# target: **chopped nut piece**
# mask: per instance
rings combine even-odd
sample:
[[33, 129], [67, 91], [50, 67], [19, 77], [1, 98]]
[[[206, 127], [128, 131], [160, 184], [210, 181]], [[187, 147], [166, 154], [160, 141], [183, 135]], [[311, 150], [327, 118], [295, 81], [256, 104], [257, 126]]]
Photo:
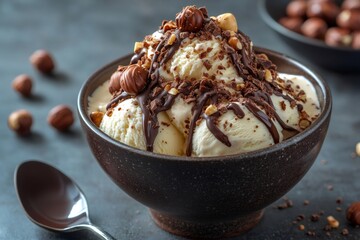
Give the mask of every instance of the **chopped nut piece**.
[[356, 144], [356, 152], [357, 156], [359, 156], [360, 158], [360, 142]]
[[173, 21], [168, 21], [168, 22], [164, 24], [163, 29], [164, 33], [165, 32], [169, 30], [177, 28], [176, 27], [176, 23]]
[[311, 123], [308, 119], [300, 119], [299, 123], [299, 127], [304, 130], [305, 129], [309, 127]]
[[230, 37], [230, 39], [228, 41], [229, 45], [233, 47], [236, 50], [240, 50], [242, 49], [242, 45], [238, 38], [236, 37]]
[[327, 219], [328, 224], [332, 227], [330, 228], [338, 228], [339, 226], [339, 222], [332, 216], [328, 216]]
[[142, 42], [135, 42], [134, 47], [134, 53], [139, 53], [144, 46], [144, 43]]
[[257, 57], [262, 59], [269, 60], [268, 56], [266, 54], [262, 53], [261, 53], [257, 55]]
[[272, 75], [270, 71], [271, 70], [265, 69], [265, 80], [269, 82], [271, 82], [273, 79]]
[[98, 127], [99, 127], [103, 118], [104, 114], [103, 112], [92, 112], [90, 115], [90, 117], [93, 123]]
[[172, 88], [167, 92], [170, 94], [176, 96], [179, 92], [176, 88]]
[[176, 40], [176, 35], [175, 34], [171, 34], [171, 35], [168, 40], [167, 43], [168, 45], [172, 45]]
[[217, 17], [217, 22], [220, 28], [224, 30], [228, 30], [236, 32], [238, 31], [238, 28], [236, 19], [234, 15], [230, 13], [225, 13], [218, 16]]
[[238, 90], [238, 91], [244, 88], [245, 86], [245, 84], [243, 83], [238, 84], [236, 86], [236, 90]]
[[216, 106], [211, 104], [211, 105], [208, 106], [205, 111], [205, 114], [209, 116], [217, 112], [217, 110], [218, 110]]
[[168, 83], [164, 88], [165, 91], [169, 92], [171, 88], [171, 87]]
[[142, 67], [146, 69], [150, 69], [151, 64], [151, 60], [149, 60], [148, 58], [146, 59], [144, 64], [142, 64]]

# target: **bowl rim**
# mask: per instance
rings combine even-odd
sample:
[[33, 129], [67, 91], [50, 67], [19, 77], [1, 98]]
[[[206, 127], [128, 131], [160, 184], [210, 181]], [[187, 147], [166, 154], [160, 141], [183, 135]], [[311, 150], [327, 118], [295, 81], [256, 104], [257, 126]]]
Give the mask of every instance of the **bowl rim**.
[[283, 149], [288, 146], [301, 141], [322, 126], [325, 121], [330, 117], [332, 106], [332, 98], [329, 86], [318, 73], [294, 59], [284, 54], [275, 51], [260, 47], [254, 46], [254, 50], [285, 59], [311, 76], [316, 81], [318, 88], [319, 86], [324, 97], [324, 106], [319, 116], [307, 129], [286, 140], [268, 147], [248, 152], [236, 154], [220, 156], [195, 157], [183, 156], [177, 156], [161, 154], [139, 149], [125, 144], [110, 137], [93, 124], [85, 108], [84, 99], [90, 97], [85, 95], [86, 90], [89, 86], [89, 83], [107, 69], [120, 61], [130, 57], [134, 54], [127, 54], [103, 66], [89, 77], [82, 85], [79, 92], [77, 100], [77, 108], [80, 121], [94, 134], [98, 137], [118, 147], [134, 153], [147, 157], [159, 159], [167, 161], [193, 161], [204, 162], [240, 160], [250, 158], [260, 158], [272, 153]]
[[314, 46], [329, 50], [347, 52], [352, 53], [356, 53], [356, 52], [360, 53], [360, 49], [356, 49], [348, 47], [340, 46], [330, 46], [326, 44], [325, 43], [325, 42], [317, 39], [313, 39], [302, 35], [286, 28], [280, 24], [270, 15], [266, 6], [267, 1], [268, 2], [273, 2], [274, 4], [278, 3], [277, 1], [263, 0], [259, 0], [258, 3], [258, 8], [260, 12], [260, 14], [264, 22], [271, 28], [282, 35], [283, 35], [295, 41]]

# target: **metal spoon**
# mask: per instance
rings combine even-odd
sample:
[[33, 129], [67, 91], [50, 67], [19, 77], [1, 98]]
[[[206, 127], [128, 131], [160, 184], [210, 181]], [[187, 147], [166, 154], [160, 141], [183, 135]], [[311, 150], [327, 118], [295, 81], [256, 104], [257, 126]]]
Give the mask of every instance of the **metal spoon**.
[[15, 171], [15, 186], [18, 197], [29, 219], [38, 225], [46, 229], [61, 232], [69, 232], [86, 229], [91, 231], [106, 240], [114, 240], [114, 238], [91, 223], [88, 214], [88, 209], [85, 197], [81, 190], [72, 180], [57, 169], [45, 163], [37, 161], [27, 161], [19, 165]]

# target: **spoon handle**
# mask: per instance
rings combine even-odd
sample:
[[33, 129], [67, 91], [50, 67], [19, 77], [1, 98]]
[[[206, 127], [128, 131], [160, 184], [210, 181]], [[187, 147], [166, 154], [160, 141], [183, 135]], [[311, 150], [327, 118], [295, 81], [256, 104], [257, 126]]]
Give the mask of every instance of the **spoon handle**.
[[84, 224], [82, 225], [81, 226], [91, 231], [97, 235], [98, 236], [105, 240], [117, 240], [110, 235], [110, 234], [98, 227], [92, 224]]

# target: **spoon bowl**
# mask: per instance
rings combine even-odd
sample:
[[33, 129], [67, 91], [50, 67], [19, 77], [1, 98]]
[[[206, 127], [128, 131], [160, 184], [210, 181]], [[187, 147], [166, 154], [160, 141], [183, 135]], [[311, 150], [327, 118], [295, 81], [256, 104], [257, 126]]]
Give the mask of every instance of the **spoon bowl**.
[[36, 224], [46, 229], [61, 232], [70, 232], [85, 229], [89, 229], [104, 239], [113, 239], [108, 233], [104, 232], [90, 222], [86, 198], [80, 188], [70, 178], [54, 167], [45, 163], [38, 161], [27, 161], [19, 165], [15, 171], [15, 186], [18, 197], [29, 219]]

